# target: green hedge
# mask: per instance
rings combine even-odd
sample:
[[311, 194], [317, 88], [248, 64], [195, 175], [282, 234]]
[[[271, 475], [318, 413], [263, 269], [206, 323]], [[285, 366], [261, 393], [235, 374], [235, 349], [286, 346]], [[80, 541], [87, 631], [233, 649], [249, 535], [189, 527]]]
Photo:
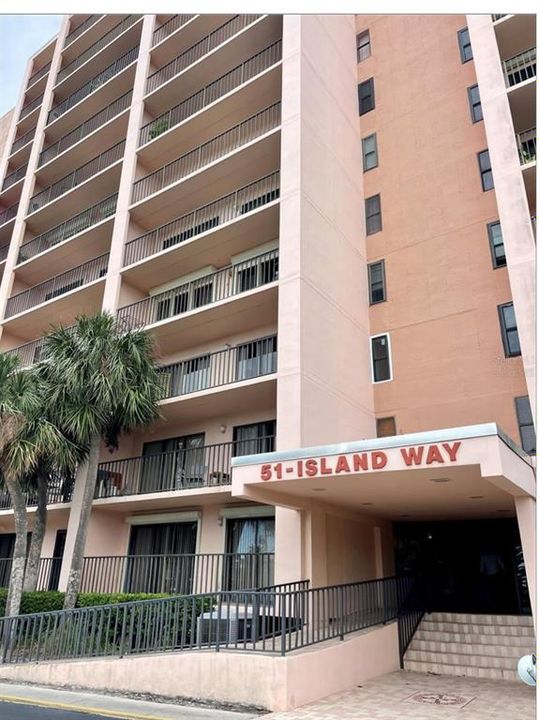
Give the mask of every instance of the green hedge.
[[[36, 591], [23, 593], [21, 604], [20, 614], [29, 614], [45, 612], [63, 609], [64, 593], [57, 591]], [[140, 600], [154, 599], [168, 597], [168, 594], [122, 593], [80, 593], [77, 602], [77, 607], [87, 607], [130, 602]], [[0, 617], [5, 615], [5, 605], [8, 592], [6, 588], [0, 588]]]

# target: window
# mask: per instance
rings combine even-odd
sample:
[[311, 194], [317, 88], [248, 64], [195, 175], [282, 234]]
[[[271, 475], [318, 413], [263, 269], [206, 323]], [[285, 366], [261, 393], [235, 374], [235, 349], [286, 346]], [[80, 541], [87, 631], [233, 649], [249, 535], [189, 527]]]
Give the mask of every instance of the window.
[[367, 236], [373, 234], [382, 230], [381, 202], [380, 195], [375, 195], [365, 200], [366, 231]]
[[384, 418], [378, 418], [376, 421], [376, 432], [378, 438], [384, 437], [388, 437], [396, 435], [396, 424], [395, 417], [388, 417]]
[[483, 119], [482, 109], [478, 86], [474, 84], [474, 86], [468, 88], [468, 97], [472, 122], [474, 123], [479, 121]]
[[385, 261], [382, 260], [368, 265], [369, 295], [369, 303], [372, 305], [386, 300], [385, 266]]
[[360, 33], [356, 36], [357, 56], [357, 61], [358, 63], [370, 57], [371, 53], [370, 34], [368, 30]]
[[500, 222], [495, 222], [487, 225], [491, 253], [492, 257], [493, 267], [496, 268], [502, 267], [506, 265], [506, 258]]
[[237, 347], [237, 367], [236, 380], [244, 380], [275, 372], [276, 370], [276, 350], [277, 338], [274, 336], [272, 337], [243, 344]]
[[360, 116], [374, 109], [375, 105], [374, 78], [370, 78], [369, 80], [363, 82], [358, 85], [359, 113]]
[[521, 355], [521, 352], [515, 315], [514, 310], [513, 303], [508, 303], [498, 307], [499, 316], [503, 343], [506, 357], [512, 357]]
[[515, 398], [516, 409], [522, 448], [526, 453], [533, 454], [536, 452], [536, 440], [530, 404], [528, 396], [524, 396]]
[[142, 453], [140, 483], [138, 487], [138, 493], [180, 489], [186, 487], [199, 486], [203, 484], [206, 473], [204, 443], [205, 437], [204, 433], [201, 433], [148, 442], [144, 444]]
[[492, 172], [490, 159], [488, 149], [478, 153], [478, 159], [483, 191], [487, 191], [494, 188], [494, 184]]
[[392, 379], [390, 352], [390, 342], [388, 333], [371, 337], [371, 351], [372, 371], [373, 383], [387, 381]]
[[234, 266], [235, 282], [236, 292], [244, 292], [258, 287], [276, 280], [278, 276], [278, 257], [272, 256], [269, 253], [258, 258], [245, 261]]
[[461, 59], [462, 63], [467, 62], [473, 58], [472, 48], [471, 45], [468, 28], [462, 28], [458, 33], [458, 39], [460, 51]]
[[275, 420], [266, 421], [233, 427], [233, 445], [232, 456], [239, 456], [269, 452], [274, 450], [276, 422]]
[[378, 159], [376, 133], [362, 139], [363, 170], [365, 172], [378, 166]]
[[264, 587], [272, 584], [274, 576], [275, 524], [275, 517], [248, 517], [244, 518], [231, 518], [226, 521], [226, 556], [223, 571], [222, 587], [227, 590]]

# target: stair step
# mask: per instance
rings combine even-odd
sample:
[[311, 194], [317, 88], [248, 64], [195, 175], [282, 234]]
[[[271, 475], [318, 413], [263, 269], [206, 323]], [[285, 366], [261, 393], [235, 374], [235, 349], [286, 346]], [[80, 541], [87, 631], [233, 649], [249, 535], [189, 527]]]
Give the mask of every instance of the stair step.
[[484, 633], [478, 634], [455, 632], [443, 632], [431, 630], [422, 625], [416, 633], [412, 642], [417, 640], [431, 642], [454, 643], [463, 643], [477, 646], [490, 645], [509, 646], [526, 648], [535, 647], [535, 637], [528, 635], [514, 635], [486, 634]]
[[455, 652], [434, 652], [409, 649], [406, 653], [405, 660], [412, 660], [426, 663], [432, 666], [432, 670], [435, 672], [434, 666], [438, 664], [449, 665], [460, 667], [465, 667], [470, 666], [478, 668], [509, 670], [516, 672], [517, 660], [512, 657], [499, 657], [485, 656], [477, 653], [473, 655]]
[[520, 646], [492, 644], [483, 644], [479, 646], [474, 643], [448, 642], [431, 641], [419, 639], [416, 635], [409, 648], [409, 651], [416, 651], [433, 653], [442, 656], [448, 653], [453, 654], [459, 654], [471, 656], [483, 656], [505, 658], [512, 658], [517, 660], [525, 654], [532, 651], [534, 647], [526, 646]]
[[498, 679], [510, 681], [519, 681], [516, 669], [511, 670], [495, 668], [488, 668], [469, 666], [448, 665], [443, 663], [434, 663], [422, 661], [410, 660], [405, 657], [404, 668], [407, 671], [426, 673], [434, 673], [442, 675], [461, 676], [490, 679]]
[[426, 619], [438, 622], [448, 622], [456, 624], [498, 625], [505, 626], [520, 626], [533, 627], [533, 620], [531, 616], [519, 615], [499, 615], [460, 613], [434, 612], [426, 616]]
[[506, 636], [517, 636], [534, 638], [533, 626], [517, 625], [509, 625], [505, 626], [474, 623], [454, 623], [446, 621], [435, 621], [427, 619], [422, 622], [420, 628], [434, 632], [473, 634], [497, 635]]

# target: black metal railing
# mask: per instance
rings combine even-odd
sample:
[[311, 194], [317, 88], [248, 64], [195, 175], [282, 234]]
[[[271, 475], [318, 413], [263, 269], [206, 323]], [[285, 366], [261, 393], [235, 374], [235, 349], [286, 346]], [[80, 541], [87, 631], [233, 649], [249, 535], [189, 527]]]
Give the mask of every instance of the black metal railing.
[[245, 61], [203, 88], [142, 127], [140, 131], [139, 145], [143, 145], [157, 137], [223, 96], [265, 71], [281, 60], [281, 41], [279, 40]]
[[[40, 591], [47, 590], [57, 590], [59, 582], [62, 561], [62, 557], [41, 558], [39, 564], [36, 590]], [[5, 588], [9, 587], [9, 583], [12, 563], [12, 558], [0, 558], [0, 587]]]
[[84, 32], [96, 23], [104, 15], [98, 14], [91, 15], [79, 25], [72, 30], [70, 32], [65, 38], [64, 49], [70, 44]]
[[1, 661], [5, 663], [23, 663], [71, 658], [96, 657], [115, 657], [168, 651], [231, 650], [284, 654], [333, 639], [343, 639], [346, 635], [397, 620], [403, 578], [391, 577], [382, 579], [309, 589], [307, 581], [257, 590], [242, 589], [199, 594], [4, 618], [0, 622], [0, 636], [3, 640]]
[[73, 93], [63, 101], [59, 103], [51, 109], [48, 115], [47, 124], [52, 122], [64, 114], [75, 105], [91, 94], [131, 64], [136, 61], [138, 54], [139, 46], [137, 45], [123, 55]]
[[139, 20], [143, 16], [139, 15], [129, 15], [123, 19], [104, 35], [76, 58], [58, 72], [56, 83], [57, 85], [67, 77], [73, 73], [89, 59], [98, 53], [102, 49]]
[[23, 262], [68, 239], [102, 221], [112, 216], [116, 211], [117, 193], [103, 200], [66, 221], [24, 243], [19, 250], [18, 264]]
[[[74, 482], [73, 477], [67, 477], [55, 475], [52, 479], [47, 492], [47, 504], [53, 504], [66, 503], [71, 502]], [[5, 490], [0, 490], [0, 510], [9, 509], [13, 507], [9, 493]], [[37, 505], [37, 492], [26, 492], [25, 497], [27, 506], [33, 506]]]
[[47, 74], [50, 68], [52, 62], [48, 62], [48, 63], [31, 75], [28, 81], [27, 85], [27, 89], [28, 89], [39, 80]]
[[166, 452], [104, 462], [99, 464], [95, 494], [95, 499], [175, 491], [204, 487], [217, 487], [231, 485], [231, 460], [233, 456], [273, 451], [275, 442], [275, 436], [264, 436], [250, 440], [236, 441], [175, 450]]
[[6, 319], [42, 303], [61, 296], [71, 291], [84, 286], [106, 275], [108, 266], [109, 254], [106, 253], [32, 287], [13, 296], [8, 299], [5, 313]]
[[128, 108], [131, 102], [132, 91], [128, 91], [91, 117], [76, 128], [42, 151], [39, 158], [39, 167], [49, 161], [115, 117]]
[[19, 201], [10, 206], [0, 212], [0, 226], [8, 222], [16, 217], [19, 205]]
[[276, 171], [245, 186], [207, 205], [201, 207], [126, 243], [124, 258], [124, 265], [129, 265], [168, 248], [184, 242], [198, 235], [244, 215], [278, 199], [280, 192], [280, 173]]
[[16, 347], [10, 350], [4, 351], [9, 355], [17, 356], [21, 367], [29, 367], [40, 360], [40, 354], [43, 348], [44, 342], [43, 337]]
[[245, 145], [277, 127], [280, 123], [280, 117], [281, 103], [277, 102], [190, 151], [159, 169], [140, 179], [133, 185], [132, 202], [136, 203], [150, 195], [174, 183]]
[[190, 553], [188, 554], [109, 556], [84, 557], [81, 582], [81, 592], [116, 593], [120, 592], [133, 593], [163, 593], [187, 595], [225, 590], [252, 589], [271, 585], [274, 580], [274, 553], [248, 553], [202, 554]]
[[209, 274], [183, 284], [170, 290], [154, 295], [118, 310], [118, 319], [131, 328], [142, 327], [164, 320], [172, 318], [254, 289], [275, 281], [278, 277], [278, 250], [273, 250], [244, 261], [236, 263]]
[[417, 629], [427, 610], [427, 595], [425, 583], [423, 579], [416, 576], [406, 576], [400, 579], [399, 594], [398, 627], [400, 663], [401, 669], [404, 668], [404, 656], [409, 645]]
[[28, 163], [26, 163], [6, 176], [3, 181], [2, 190], [6, 189], [14, 184], [24, 177], [27, 171]]
[[155, 45], [190, 21], [196, 15], [192, 14], [177, 14], [154, 30], [152, 45]]
[[536, 48], [531, 48], [503, 61], [503, 68], [507, 87], [511, 87], [536, 76]]
[[194, 357], [161, 367], [158, 370], [162, 385], [162, 398], [178, 397], [275, 373], [277, 368], [277, 336], [273, 335], [240, 344], [227, 349]]
[[32, 197], [29, 204], [29, 213], [34, 212], [72, 189], [121, 159], [123, 155], [125, 147], [125, 139], [102, 153], [45, 189]]
[[243, 14], [235, 16], [183, 52], [167, 64], [157, 70], [148, 77], [146, 91], [150, 93], [197, 61], [201, 58], [260, 18], [263, 15], [251, 14]]
[[34, 110], [41, 105], [43, 98], [43, 94], [35, 98], [33, 101], [32, 101], [23, 106], [20, 112], [19, 118], [19, 122], [28, 115]]
[[11, 150], [10, 155], [12, 155], [20, 149], [27, 145], [34, 137], [36, 130], [36, 126], [14, 141]]
[[531, 128], [531, 129], [517, 133], [516, 136], [517, 145], [521, 166], [536, 160], [536, 147], [537, 137], [536, 128]]
[[0, 246], [0, 262], [3, 262], [7, 257], [9, 250], [9, 243], [5, 244], [7, 245]]

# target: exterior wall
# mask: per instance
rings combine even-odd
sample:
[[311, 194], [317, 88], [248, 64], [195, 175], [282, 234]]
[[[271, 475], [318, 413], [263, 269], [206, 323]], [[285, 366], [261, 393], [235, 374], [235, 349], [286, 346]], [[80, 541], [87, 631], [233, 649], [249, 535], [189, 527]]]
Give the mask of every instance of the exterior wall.
[[[368, 261], [386, 260], [387, 301], [370, 307], [370, 334], [390, 332], [394, 380], [374, 385], [375, 408], [377, 417], [396, 416], [397, 434], [494, 421], [520, 444], [514, 398], [528, 393], [521, 357], [505, 358], [500, 331], [497, 306], [513, 299], [507, 268], [493, 270], [486, 224], [499, 219], [499, 191], [482, 192], [477, 153], [491, 146], [487, 122], [471, 123], [467, 89], [478, 81], [473, 60], [462, 65], [456, 32], [467, 25], [464, 15], [357, 16], [357, 31], [369, 29], [373, 55], [357, 65], [359, 82], [374, 76], [376, 108], [359, 118], [362, 138], [376, 132], [380, 165], [364, 174], [365, 198], [381, 193], [383, 231], [367, 236]], [[418, 71], [428, 61], [429, 72]], [[481, 100], [489, 102], [481, 87]], [[529, 309], [530, 323], [534, 313]]]
[[11, 109], [3, 115], [0, 119], [0, 159], [4, 154], [4, 152], [9, 140], [10, 129], [14, 114], [14, 109]]

